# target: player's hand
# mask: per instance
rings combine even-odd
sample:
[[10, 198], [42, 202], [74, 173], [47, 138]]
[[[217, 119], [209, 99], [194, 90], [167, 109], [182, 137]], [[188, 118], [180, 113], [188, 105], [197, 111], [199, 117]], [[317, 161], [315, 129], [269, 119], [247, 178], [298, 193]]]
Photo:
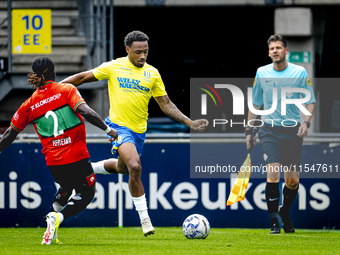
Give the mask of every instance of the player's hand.
[[[246, 143], [247, 149], [248, 151], [250, 147], [251, 137], [253, 135], [250, 134], [246, 136]], [[255, 147], [256, 143], [256, 136], [254, 136], [253, 141], [253, 147]]]
[[112, 137], [107, 140], [111, 142], [116, 140], [118, 136], [118, 133], [115, 129], [111, 128], [110, 132], [107, 134], [111, 136]]
[[195, 129], [193, 130], [197, 130], [201, 132], [203, 132], [204, 131], [206, 126], [208, 126], [208, 120], [204, 119], [198, 119], [200, 120], [191, 121], [190, 128]]
[[297, 135], [298, 136], [301, 138], [304, 138], [308, 133], [308, 128], [306, 123], [303, 123], [299, 128]]

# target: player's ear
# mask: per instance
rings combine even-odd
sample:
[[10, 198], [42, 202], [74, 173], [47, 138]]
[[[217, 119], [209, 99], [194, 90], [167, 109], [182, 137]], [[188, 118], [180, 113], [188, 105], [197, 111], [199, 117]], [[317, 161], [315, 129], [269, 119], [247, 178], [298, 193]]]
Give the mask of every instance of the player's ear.
[[126, 46], [126, 52], [129, 54], [130, 49], [129, 46]]

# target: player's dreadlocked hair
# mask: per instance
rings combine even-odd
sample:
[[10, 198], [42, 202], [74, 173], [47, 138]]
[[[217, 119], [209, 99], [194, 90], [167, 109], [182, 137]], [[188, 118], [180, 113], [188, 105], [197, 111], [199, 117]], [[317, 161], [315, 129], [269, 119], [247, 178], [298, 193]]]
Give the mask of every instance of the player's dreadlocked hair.
[[29, 78], [27, 83], [31, 84], [33, 88], [38, 88], [44, 85], [45, 81], [48, 80], [54, 80], [54, 63], [50, 59], [46, 57], [41, 57], [43, 58], [38, 58], [33, 62], [32, 67], [32, 71], [27, 75]]
[[128, 33], [125, 38], [124, 41], [125, 46], [126, 46], [130, 47], [134, 41], [137, 41], [141, 42], [146, 41], [148, 42], [149, 40], [148, 36], [144, 33], [140, 31], [133, 31], [129, 33]]
[[267, 42], [268, 47], [270, 46], [268, 45], [272, 42], [280, 41], [282, 42], [284, 47], [287, 48], [287, 42], [285, 38], [280, 35], [276, 34], [275, 34], [271, 36], [270, 37]]

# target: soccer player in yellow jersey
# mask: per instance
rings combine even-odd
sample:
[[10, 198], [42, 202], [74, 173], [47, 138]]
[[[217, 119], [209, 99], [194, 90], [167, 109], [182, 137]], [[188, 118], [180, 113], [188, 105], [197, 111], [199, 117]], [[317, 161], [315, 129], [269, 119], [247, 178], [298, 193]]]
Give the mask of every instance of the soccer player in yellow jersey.
[[76, 74], [61, 81], [63, 83], [70, 83], [77, 86], [87, 82], [92, 82], [105, 79], [108, 80], [108, 84], [110, 103], [110, 111], [109, 115], [106, 119], [106, 124], [118, 131], [118, 139], [113, 142], [112, 153], [118, 155], [118, 159], [111, 159], [105, 160], [92, 164], [95, 173], [105, 174], [116, 173], [125, 174], [129, 175], [129, 187], [135, 207], [139, 214], [144, 235], [147, 236], [155, 232], [148, 214], [146, 200], [143, 185], [141, 181], [141, 167], [140, 156], [142, 152], [147, 127], [148, 107], [149, 102], [152, 96], [156, 100], [163, 112], [173, 119], [186, 125], [195, 130], [203, 131], [208, 124], [208, 120], [202, 119], [193, 121], [179, 111], [179, 109], [172, 103], [167, 94], [161, 77], [157, 69], [146, 63], [149, 49], [148, 44], [149, 39], [147, 35], [139, 31], [133, 31], [126, 36], [124, 41], [127, 53], [126, 57], [116, 59], [102, 64], [95, 69]]

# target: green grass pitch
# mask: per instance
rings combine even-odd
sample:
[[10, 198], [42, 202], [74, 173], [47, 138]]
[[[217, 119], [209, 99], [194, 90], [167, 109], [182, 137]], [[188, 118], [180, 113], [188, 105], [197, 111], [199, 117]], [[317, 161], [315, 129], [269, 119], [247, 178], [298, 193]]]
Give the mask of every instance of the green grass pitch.
[[0, 228], [0, 254], [23, 254], [27, 255], [34, 254], [72, 255], [93, 254], [179, 254], [278, 254], [286, 255], [301, 254], [340, 254], [340, 231], [336, 230], [303, 230], [299, 229], [293, 234], [289, 234], [269, 235], [269, 229], [224, 229], [212, 228], [209, 235], [206, 239], [186, 239], [183, 234], [181, 228], [177, 227], [156, 227], [156, 232], [154, 236], [143, 237], [141, 228], [64, 228], [60, 227], [58, 234], [59, 240], [64, 244], [60, 245], [52, 245], [48, 246], [40, 244], [45, 229], [39, 228]]

